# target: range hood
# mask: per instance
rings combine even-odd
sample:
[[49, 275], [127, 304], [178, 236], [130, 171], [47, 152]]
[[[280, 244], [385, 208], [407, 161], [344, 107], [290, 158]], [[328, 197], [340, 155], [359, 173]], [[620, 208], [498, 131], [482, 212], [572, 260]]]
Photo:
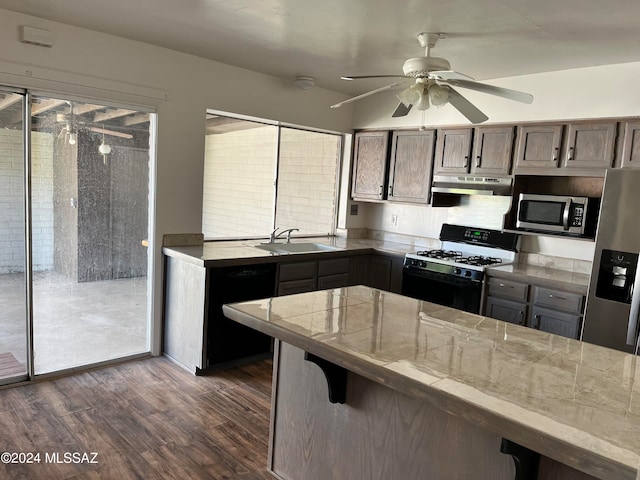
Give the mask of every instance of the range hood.
[[497, 195], [508, 196], [511, 194], [512, 182], [512, 178], [506, 177], [490, 177], [470, 175], [434, 175], [432, 185], [432, 193], [439, 193], [465, 195]]

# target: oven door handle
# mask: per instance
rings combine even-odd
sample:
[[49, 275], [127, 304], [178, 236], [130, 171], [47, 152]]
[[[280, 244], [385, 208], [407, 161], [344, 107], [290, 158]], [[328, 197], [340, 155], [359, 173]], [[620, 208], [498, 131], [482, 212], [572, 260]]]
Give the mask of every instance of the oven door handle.
[[565, 207], [563, 214], [563, 226], [565, 231], [569, 231], [569, 217], [571, 208], [572, 200], [570, 197], [566, 202]]

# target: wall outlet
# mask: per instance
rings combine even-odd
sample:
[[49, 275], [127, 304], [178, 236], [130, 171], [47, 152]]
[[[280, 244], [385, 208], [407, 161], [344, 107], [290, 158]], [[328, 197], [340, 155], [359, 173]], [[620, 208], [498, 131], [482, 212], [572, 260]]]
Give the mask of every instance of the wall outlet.
[[392, 226], [397, 227], [398, 223], [398, 216], [397, 214], [393, 214], [391, 217], [391, 222]]

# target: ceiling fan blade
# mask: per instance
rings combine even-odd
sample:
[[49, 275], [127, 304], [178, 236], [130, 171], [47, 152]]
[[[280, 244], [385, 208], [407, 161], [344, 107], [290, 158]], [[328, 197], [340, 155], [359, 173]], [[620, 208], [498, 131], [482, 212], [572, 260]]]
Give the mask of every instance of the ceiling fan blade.
[[369, 79], [370, 78], [409, 78], [403, 75], [399, 75], [395, 74], [397, 75], [377, 75], [355, 76], [342, 76], [341, 79], [344, 80]]
[[356, 101], [374, 94], [397, 87], [397, 86], [406, 84], [408, 82], [402, 81], [401, 82], [397, 82], [365, 93], [348, 99], [344, 101], [331, 106], [331, 108], [337, 108], [349, 103]]
[[480, 92], [498, 96], [512, 100], [518, 101], [524, 103], [531, 104], [533, 101], [533, 96], [527, 93], [490, 85], [473, 81], [453, 79], [454, 80], [445, 80], [445, 82], [451, 85], [478, 91]]
[[462, 114], [471, 122], [475, 124], [484, 122], [489, 119], [487, 116], [450, 86], [448, 92], [448, 102]]
[[120, 132], [109, 130], [104, 129], [95, 127], [90, 127], [89, 130], [96, 133], [102, 133], [102, 134], [114, 136], [127, 139], [132, 139], [133, 135], [128, 134]]
[[410, 111], [412, 107], [411, 103], [407, 106], [402, 102], [400, 102], [394, 111], [392, 115], [392, 117], [399, 117], [406, 116]]
[[458, 72], [451, 70], [444, 70], [442, 71], [433, 71], [429, 72], [429, 77], [434, 78], [441, 79], [446, 81], [451, 80], [462, 80], [473, 81], [473, 78]]

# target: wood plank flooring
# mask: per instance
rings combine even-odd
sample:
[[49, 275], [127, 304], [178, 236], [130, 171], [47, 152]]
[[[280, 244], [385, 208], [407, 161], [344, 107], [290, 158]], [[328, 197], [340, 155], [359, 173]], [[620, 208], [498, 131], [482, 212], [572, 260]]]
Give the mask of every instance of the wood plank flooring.
[[[271, 361], [267, 360], [199, 377], [195, 377], [161, 356], [28, 385], [0, 390], [0, 452], [40, 453], [40, 462], [31, 464], [0, 464], [0, 479], [119, 479], [195, 479], [274, 480], [266, 470], [271, 387]], [[97, 463], [65, 463], [65, 454], [97, 453]]]

